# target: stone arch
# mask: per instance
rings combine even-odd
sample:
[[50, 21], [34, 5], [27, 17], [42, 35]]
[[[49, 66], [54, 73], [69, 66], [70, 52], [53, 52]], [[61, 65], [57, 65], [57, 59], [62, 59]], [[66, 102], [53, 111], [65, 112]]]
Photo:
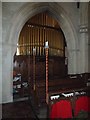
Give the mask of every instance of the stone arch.
[[[24, 5], [20, 10], [19, 10], [17, 14], [15, 14], [12, 20], [11, 28], [11, 32], [10, 30], [9, 35], [10, 35], [8, 39], [10, 40], [8, 41], [12, 46], [13, 44], [13, 50], [12, 54], [14, 55], [16, 48], [16, 43], [17, 45], [19, 35], [22, 28], [28, 19], [29, 19], [36, 14], [41, 13], [39, 12], [44, 12], [46, 10], [50, 11], [49, 12], [52, 16], [52, 17], [56, 19], [60, 25], [66, 39], [66, 41], [68, 49], [68, 73], [75, 73], [76, 71], [76, 65], [75, 67], [76, 59], [76, 55], [75, 50], [78, 49], [77, 46], [77, 36], [74, 28], [71, 21], [67, 15], [66, 11], [60, 6], [56, 3], [43, 3], [45, 4], [41, 3], [33, 3], [31, 4], [32, 3]], [[17, 19], [15, 21], [13, 24], [13, 20], [13, 19]]]
[[[64, 36], [65, 36], [68, 49], [68, 54], [69, 52], [68, 59], [68, 72], [69, 74], [73, 74], [76, 73], [76, 63], [79, 62], [75, 59], [77, 58], [76, 52], [78, 48], [77, 42], [78, 40], [77, 36], [78, 36], [72, 23], [66, 11], [57, 3], [41, 3], [37, 2], [39, 3], [25, 3], [16, 13], [14, 12], [13, 16], [10, 20], [9, 24], [8, 31], [6, 31], [5, 35], [6, 35], [4, 40], [2, 45], [3, 47], [3, 67], [2, 65], [3, 71], [2, 70], [3, 76], [2, 75], [3, 80], [2, 85], [3, 90], [2, 97], [2, 102], [12, 102], [13, 100], [13, 93], [12, 95], [13, 87], [13, 83], [12, 79], [13, 77], [12, 73], [13, 67], [13, 57], [16, 50], [16, 46], [18, 41], [19, 35], [22, 28], [27, 21], [29, 19], [33, 16], [41, 12], [45, 12], [43, 11], [48, 10], [52, 16], [52, 17], [56, 19], [60, 25], [63, 32], [64, 32]], [[7, 79], [8, 76], [8, 81]]]

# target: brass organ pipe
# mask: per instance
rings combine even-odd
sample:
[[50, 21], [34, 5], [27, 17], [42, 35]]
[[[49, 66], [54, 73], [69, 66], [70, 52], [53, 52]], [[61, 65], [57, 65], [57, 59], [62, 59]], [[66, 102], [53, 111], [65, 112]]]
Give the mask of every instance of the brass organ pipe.
[[25, 53], [27, 54], [28, 48], [27, 44], [28, 46], [27, 42], [28, 44], [28, 30], [26, 25], [25, 35], [26, 37], [25, 42], [26, 40], [26, 49]]
[[49, 24], [51, 27], [52, 22], [51, 24], [52, 20], [51, 22], [51, 17], [49, 15]]
[[[44, 29], [44, 44], [45, 42], [45, 27]], [[44, 56], [45, 54], [45, 48], [44, 50]]]
[[49, 43], [48, 34], [48, 27], [46, 32], [47, 36], [46, 34], [47, 38], [47, 39]]
[[43, 43], [42, 37], [43, 39], [42, 34], [42, 27], [41, 30], [41, 56], [42, 54], [42, 41]]
[[64, 45], [63, 41], [64, 43], [63, 36], [61, 34], [62, 38], [62, 55], [64, 55], [63, 51], [64, 49]]
[[23, 41], [23, 35], [21, 31], [21, 36], [20, 47], [20, 55], [22, 50], [21, 49], [21, 48]]
[[43, 14], [43, 26], [44, 24], [44, 12]]
[[43, 54], [43, 27], [42, 29], [42, 56]]
[[19, 50], [21, 55], [21, 48], [20, 44], [21, 46], [22, 36], [20, 32], [19, 42], [18, 40], [19, 46]]
[[34, 42], [34, 28], [32, 26], [32, 30], [33, 34], [32, 33], [33, 37], [32, 35], [33, 39], [31, 40], [33, 40], [32, 45], [32, 54], [33, 54]]
[[29, 27], [30, 35], [30, 41], [29, 50], [30, 50], [29, 54], [31, 55], [31, 27]]
[[63, 46], [62, 50], [63, 58], [65, 55], [64, 56], [65, 52], [64, 53], [65, 49], [64, 39], [62, 35], [62, 43], [63, 44], [62, 48]]
[[28, 38], [27, 43], [28, 51], [27, 49], [27, 54], [29, 54], [29, 28], [27, 27], [28, 32], [27, 34], [28, 36], [27, 35]]
[[24, 56], [26, 53], [26, 31], [24, 27], [24, 48], [23, 46], [24, 52]]
[[31, 54], [31, 46], [32, 36], [31, 25], [30, 27], [30, 56]]
[[35, 28], [35, 44], [34, 42], [35, 46], [36, 48], [37, 36], [37, 28]]
[[30, 27], [28, 27], [28, 54], [30, 54]]
[[33, 48], [32, 47], [33, 37], [32, 26], [31, 29], [31, 55], [33, 55]]
[[41, 57], [41, 34], [42, 36], [41, 32], [41, 28], [40, 27], [39, 38], [39, 54]]
[[26, 55], [26, 27], [25, 25], [24, 34], [24, 55]]
[[37, 45], [38, 49], [37, 53], [39, 56], [39, 27], [38, 30], [38, 47]]
[[25, 31], [22, 32], [24, 32], [23, 35], [23, 42], [22, 53], [23, 55], [25, 53], [24, 48], [25, 44], [24, 39], [25, 35]]
[[58, 31], [59, 43], [59, 50], [60, 48], [60, 42], [61, 38], [60, 37], [60, 33]]
[[39, 40], [39, 32], [38, 34], [39, 30], [39, 27], [37, 30], [37, 56], [38, 54], [38, 45], [39, 43], [38, 44]]
[[38, 28], [36, 28], [36, 36], [35, 40], [36, 38], [35, 42], [36, 40], [36, 46], [35, 44], [36, 48], [36, 56], [37, 54], [37, 48], [38, 36]]
[[47, 25], [47, 15], [45, 13], [45, 25]]
[[62, 57], [62, 36], [61, 38], [61, 42], [60, 40], [61, 46], [60, 45], [61, 53], [60, 51], [61, 55]]
[[62, 46], [61, 48], [62, 44], [62, 40], [61, 33], [60, 34], [60, 57], [62, 54], [62, 50], [61, 52]]
[[[32, 48], [34, 48], [34, 27], [32, 28], [33, 30], [33, 44]], [[32, 51], [33, 51], [33, 50], [32, 49]]]
[[31, 55], [33, 55], [33, 35], [32, 26], [31, 29]]
[[25, 54], [25, 49], [24, 51], [25, 45], [25, 38], [24, 40], [25, 34], [25, 30], [22, 32], [24, 32], [23, 35], [23, 43], [22, 50], [22, 54]]
[[[53, 41], [52, 39], [53, 43], [52, 47], [54, 48], [54, 29], [53, 32]], [[54, 49], [52, 49], [53, 55], [54, 53]]]
[[41, 24], [43, 25], [43, 14], [40, 16], [42, 17], [41, 20], [42, 20]]
[[51, 31], [50, 29], [49, 37], [50, 37], [49, 44], [50, 50], [49, 51], [51, 54]]
[[58, 31], [56, 31], [56, 41], [57, 39], [56, 43], [56, 47], [58, 50]]
[[44, 54], [44, 28], [43, 30], [43, 56]]
[[56, 48], [55, 50], [56, 46], [56, 41], [55, 36], [56, 38], [55, 31], [54, 29], [54, 54], [56, 54]]
[[41, 28], [41, 36], [42, 34], [41, 41], [41, 55], [42, 57], [42, 52], [43, 40], [43, 28]]
[[52, 40], [53, 36], [52, 38], [53, 33], [52, 35], [52, 28], [51, 31], [51, 36], [50, 47], [50, 53], [52, 56], [52, 43], [53, 41]]
[[36, 30], [37, 28], [35, 26], [34, 31], [34, 47], [36, 47]]
[[26, 25], [26, 41], [25, 39], [26, 43], [26, 55], [28, 52], [28, 30]]
[[39, 54], [38, 54], [40, 57], [40, 27], [39, 30]]
[[51, 30], [50, 28], [49, 35], [49, 46], [50, 48], [49, 53], [51, 53]]
[[21, 49], [20, 54], [22, 54], [22, 50], [23, 44], [23, 33], [22, 31], [22, 36], [21, 47], [20, 46]]
[[35, 27], [33, 27], [33, 47], [35, 47]]
[[58, 44], [57, 42], [58, 46], [57, 44], [58, 48], [57, 47], [58, 51], [60, 49], [59, 44], [60, 43], [59, 32], [57, 30], [57, 34]]
[[51, 53], [51, 28], [49, 31], [49, 44], [50, 50], [49, 48], [49, 53]]
[[55, 41], [56, 43], [55, 34], [55, 30], [54, 33], [54, 55], [55, 53], [55, 46], [56, 48], [55, 43], [56, 45]]
[[50, 29], [48, 27], [47, 31], [48, 29], [47, 33], [48, 35], [48, 39], [47, 39], [50, 44], [50, 38], [49, 33], [50, 35]]
[[33, 54], [33, 26], [32, 28], [32, 56]]

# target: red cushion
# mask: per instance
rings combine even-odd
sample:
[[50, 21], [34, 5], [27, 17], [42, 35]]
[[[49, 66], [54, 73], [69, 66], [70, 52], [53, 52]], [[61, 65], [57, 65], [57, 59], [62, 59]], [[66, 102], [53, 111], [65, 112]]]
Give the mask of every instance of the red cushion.
[[88, 110], [90, 113], [90, 97], [88, 97]]
[[76, 100], [75, 109], [75, 116], [77, 116], [80, 111], [83, 110], [87, 112], [90, 112], [90, 101], [89, 103], [90, 97], [84, 96], [82, 96], [80, 97]]
[[72, 110], [70, 102], [66, 100], [60, 100], [60, 101], [53, 105], [51, 111], [50, 118], [72, 118]]

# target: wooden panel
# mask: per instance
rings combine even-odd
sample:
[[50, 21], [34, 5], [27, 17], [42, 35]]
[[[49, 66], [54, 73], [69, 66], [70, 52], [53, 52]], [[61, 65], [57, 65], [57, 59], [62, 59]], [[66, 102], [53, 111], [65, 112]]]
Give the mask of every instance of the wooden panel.
[[[30, 89], [32, 89], [33, 83], [33, 57], [28, 55], [24, 56], [22, 55], [20, 56], [16, 56], [15, 55], [14, 62], [18, 62], [17, 63], [13, 70], [17, 73], [15, 74], [21, 74], [22, 82], [22, 83], [26, 81], [28, 84], [28, 81], [31, 87]], [[65, 77], [65, 71], [64, 58], [62, 59], [63, 58], [54, 57], [50, 57], [49, 60], [49, 79], [51, 80], [63, 78]], [[45, 81], [45, 72], [46, 74], [45, 67], [45, 57], [36, 57], [35, 60], [35, 79], [38, 83], [40, 80]], [[23, 91], [23, 95], [24, 93], [24, 88], [22, 89]]]

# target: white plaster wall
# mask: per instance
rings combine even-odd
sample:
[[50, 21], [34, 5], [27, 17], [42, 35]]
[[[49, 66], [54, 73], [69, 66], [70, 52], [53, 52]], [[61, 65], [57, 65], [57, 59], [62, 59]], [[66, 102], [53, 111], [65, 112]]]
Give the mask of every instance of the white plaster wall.
[[[13, 92], [12, 78], [13, 60], [13, 56], [15, 52], [16, 48], [16, 45], [18, 41], [19, 34], [23, 26], [28, 19], [34, 15], [40, 12], [47, 10], [49, 10], [50, 14], [58, 21], [65, 35], [68, 48], [68, 72], [69, 74], [73, 74], [81, 72], [81, 67], [79, 67], [79, 70], [77, 66], [80, 66], [80, 62], [79, 62], [84, 56], [80, 59], [80, 50], [83, 47], [80, 48], [78, 43], [79, 43], [83, 42], [78, 39], [81, 39], [78, 34], [79, 26], [78, 28], [79, 20], [79, 10], [75, 7], [75, 3], [66, 3], [68, 4], [60, 3], [3, 3], [3, 9], [2, 14], [3, 12], [3, 16], [2, 21], [3, 19], [2, 25], [3, 47], [3, 54], [2, 58], [3, 60], [2, 69], [3, 67], [2, 74], [3, 79], [2, 86], [2, 95], [3, 93], [2, 100], [4, 102], [12, 102], [13, 100], [13, 96], [12, 92]], [[85, 58], [84, 57], [84, 61], [83, 64], [85, 62]], [[83, 55], [85, 53], [84, 51]], [[82, 70], [85, 71], [85, 69]], [[84, 41], [84, 39], [82, 40]], [[84, 42], [83, 43], [84, 46]]]

